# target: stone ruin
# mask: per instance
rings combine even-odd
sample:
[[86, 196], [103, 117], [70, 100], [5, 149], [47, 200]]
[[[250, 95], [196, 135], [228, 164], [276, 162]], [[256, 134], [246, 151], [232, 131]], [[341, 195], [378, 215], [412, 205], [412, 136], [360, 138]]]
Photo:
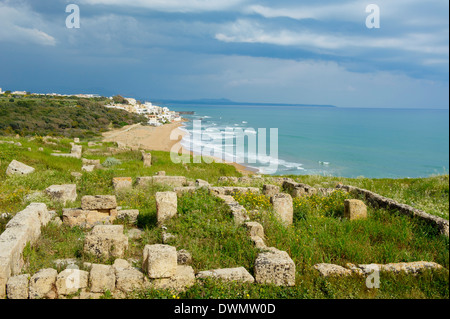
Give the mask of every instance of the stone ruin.
[[82, 155], [82, 145], [78, 145], [74, 144], [72, 146], [71, 153], [53, 153], [50, 155], [57, 157], [69, 157], [74, 158], [81, 159]]
[[[22, 252], [27, 242], [33, 243], [40, 236], [40, 227], [47, 224], [55, 214], [49, 212], [44, 204], [32, 204], [18, 214], [7, 224], [6, 229], [0, 236], [0, 298], [7, 296], [11, 299], [62, 298], [82, 290], [79, 298], [99, 298], [107, 289], [118, 295], [143, 288], [168, 289], [176, 291], [183, 291], [195, 284], [198, 279], [210, 278], [219, 280], [291, 286], [295, 285], [296, 265], [287, 253], [266, 245], [263, 225], [250, 220], [244, 207], [238, 204], [230, 194], [237, 192], [257, 191], [247, 187], [212, 187], [204, 181], [199, 181], [188, 191], [194, 191], [202, 187], [208, 187], [211, 194], [220, 198], [229, 206], [237, 225], [245, 227], [250, 238], [259, 252], [255, 261], [254, 278], [244, 267], [200, 271], [196, 274], [189, 264], [193, 257], [186, 251], [179, 251], [174, 247], [162, 244], [148, 245], [144, 248], [141, 268], [132, 267], [130, 262], [122, 259], [128, 247], [128, 240], [122, 225], [108, 225], [116, 218], [130, 219], [135, 222], [139, 214], [138, 210], [121, 211], [117, 206], [115, 196], [84, 196], [81, 201], [81, 209], [65, 209], [63, 219], [66, 224], [92, 228], [85, 238], [84, 251], [100, 258], [115, 259], [114, 265], [84, 264], [82, 271], [72, 264], [59, 273], [54, 269], [43, 269], [32, 276], [20, 273], [23, 265]], [[292, 222], [292, 195], [278, 192], [281, 190], [275, 185], [263, 185], [263, 193], [270, 197], [276, 214], [287, 226]], [[158, 223], [161, 224], [168, 219], [176, 217], [177, 205], [177, 192], [180, 196], [186, 191], [186, 187], [176, 186], [173, 192], [156, 193]], [[330, 264], [319, 264], [314, 267], [324, 276], [346, 276], [355, 274], [364, 275], [370, 273], [375, 265], [358, 265], [348, 264], [344, 267]], [[441, 269], [440, 265], [427, 262], [417, 262], [382, 265], [376, 265], [381, 271], [419, 273], [425, 269]], [[76, 200], [76, 186], [72, 185], [52, 185], [45, 190], [53, 199], [64, 202]], [[365, 217], [367, 212], [364, 202], [349, 199], [345, 204], [345, 216], [351, 220]], [[115, 179], [115, 186], [124, 181], [124, 189], [133, 185], [130, 177], [121, 180]], [[301, 184], [295, 184], [295, 194], [304, 196], [311, 192], [298, 190], [299, 188], [308, 189]], [[284, 188], [289, 181], [283, 180], [283, 189], [292, 191], [291, 187]], [[174, 179], [164, 180], [170, 184]]]
[[33, 173], [35, 170], [35, 168], [29, 166], [23, 163], [13, 160], [9, 165], [7, 168], [6, 173], [7, 176], [14, 175], [27, 175]]
[[338, 265], [322, 263], [321, 264], [317, 264], [313, 267], [324, 277], [342, 277], [354, 275], [354, 274], [362, 276], [370, 275], [375, 271], [395, 273], [418, 274], [426, 270], [435, 269], [442, 269], [443, 267], [437, 263], [420, 261], [421, 262], [401, 263], [393, 263], [384, 265], [382, 264], [364, 264], [356, 265], [349, 263], [344, 267]]

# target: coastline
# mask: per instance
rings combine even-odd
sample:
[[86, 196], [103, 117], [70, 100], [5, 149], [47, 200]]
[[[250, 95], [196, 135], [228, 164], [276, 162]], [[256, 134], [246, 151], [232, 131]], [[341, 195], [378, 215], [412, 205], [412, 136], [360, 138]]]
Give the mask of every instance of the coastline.
[[[169, 152], [174, 149], [178, 150], [182, 150], [183, 153], [188, 153], [192, 156], [198, 155], [186, 149], [181, 145], [182, 138], [188, 133], [180, 129], [186, 120], [182, 121], [163, 125], [158, 127], [148, 126], [144, 126], [140, 124], [129, 125], [119, 129], [109, 131], [102, 134], [104, 142], [115, 142], [135, 150], [141, 149], [148, 151], [162, 151]], [[218, 163], [222, 163], [234, 166], [238, 172], [244, 175], [256, 174], [258, 172], [253, 169], [237, 163], [223, 161], [220, 159], [212, 157]], [[171, 139], [171, 135], [178, 137], [176, 140]]]

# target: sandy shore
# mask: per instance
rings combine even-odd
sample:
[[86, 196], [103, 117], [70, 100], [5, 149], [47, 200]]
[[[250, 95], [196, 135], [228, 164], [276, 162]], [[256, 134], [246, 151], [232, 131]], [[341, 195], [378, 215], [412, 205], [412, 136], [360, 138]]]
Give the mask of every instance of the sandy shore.
[[[184, 124], [181, 122], [163, 125], [158, 127], [148, 126], [143, 126], [140, 124], [126, 126], [120, 129], [110, 131], [103, 133], [103, 142], [116, 142], [132, 149], [140, 149], [150, 151], [164, 151], [168, 152], [173, 151], [177, 152], [181, 150], [186, 151], [180, 144], [183, 137], [186, 133], [179, 129]], [[232, 165], [240, 172], [245, 175], [255, 174], [255, 171], [237, 163], [225, 162], [228, 164]], [[219, 159], [214, 159], [218, 162], [223, 162]], [[188, 153], [193, 154], [192, 152], [186, 152]]]

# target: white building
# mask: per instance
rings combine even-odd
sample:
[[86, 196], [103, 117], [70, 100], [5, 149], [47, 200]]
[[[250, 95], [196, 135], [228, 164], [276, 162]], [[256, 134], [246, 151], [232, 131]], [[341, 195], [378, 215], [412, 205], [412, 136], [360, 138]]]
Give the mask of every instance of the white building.
[[4, 92], [3, 93], [2, 88], [0, 88], [0, 94], [3, 94]]
[[137, 104], [137, 100], [133, 98], [125, 98], [125, 100], [127, 100], [130, 105], [135, 105]]

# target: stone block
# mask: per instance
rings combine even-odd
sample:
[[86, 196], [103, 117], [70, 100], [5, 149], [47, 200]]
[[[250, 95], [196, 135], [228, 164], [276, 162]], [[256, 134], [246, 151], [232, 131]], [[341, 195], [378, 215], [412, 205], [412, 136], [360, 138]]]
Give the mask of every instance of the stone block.
[[266, 196], [271, 197], [279, 193], [280, 193], [280, 187], [276, 185], [265, 184], [264, 186], [263, 184], [263, 194]]
[[174, 191], [177, 195], [181, 197], [183, 195], [187, 193], [195, 193], [197, 189], [197, 187], [191, 186], [189, 187], [176, 187], [175, 186]]
[[131, 292], [135, 290], [138, 290], [142, 288], [144, 283], [144, 274], [140, 271], [134, 268], [130, 268], [126, 269], [116, 271], [116, 289], [120, 290], [124, 292]]
[[97, 225], [109, 225], [114, 221], [114, 217], [111, 216], [110, 213], [104, 213], [97, 211], [88, 211], [77, 209], [63, 209], [63, 223], [69, 226], [69, 227], [73, 227], [77, 226], [83, 228], [91, 228]]
[[20, 275], [14, 276], [9, 278], [7, 285], [7, 293], [8, 299], [28, 299], [29, 297], [29, 285], [30, 275], [28, 274], [22, 274], [24, 275]]
[[346, 276], [351, 275], [352, 272], [350, 270], [338, 265], [322, 263], [320, 264], [314, 265], [314, 268], [319, 271], [320, 274], [325, 277], [334, 276]]
[[99, 166], [101, 165], [101, 161], [99, 159], [95, 160], [82, 158], [82, 163], [85, 165], [90, 165]]
[[27, 175], [33, 173], [35, 170], [35, 168], [29, 166], [23, 163], [13, 160], [9, 165], [6, 171], [6, 175], [10, 176], [11, 175]]
[[89, 283], [90, 291], [94, 293], [103, 293], [108, 290], [112, 292], [115, 290], [116, 279], [115, 270], [112, 266], [108, 265], [96, 264], [92, 264], [89, 277]]
[[363, 201], [354, 199], [346, 199], [344, 203], [344, 217], [350, 220], [365, 219], [367, 218], [367, 207]]
[[196, 186], [199, 187], [208, 187], [211, 185], [208, 182], [201, 179], [197, 179], [196, 182]]
[[263, 238], [265, 237], [264, 230], [263, 226], [260, 223], [256, 222], [246, 222], [245, 225], [246, 226], [250, 237], [259, 236], [257, 237]]
[[89, 273], [86, 271], [75, 269], [68, 268], [63, 271], [57, 275], [56, 280], [56, 288], [58, 295], [67, 296], [75, 293], [82, 289], [86, 289], [88, 287], [88, 283]]
[[152, 165], [152, 155], [149, 153], [142, 152], [142, 158], [144, 167], [151, 167]]
[[177, 252], [177, 261], [178, 265], [190, 265], [192, 262], [192, 256], [188, 251], [184, 250], [180, 250], [178, 251]]
[[123, 225], [96, 225], [92, 230], [85, 238], [84, 247], [84, 251], [97, 257], [105, 258], [106, 259], [114, 257], [115, 258], [119, 258], [123, 257], [124, 253], [128, 248], [128, 237], [123, 234]]
[[254, 245], [257, 249], [262, 250], [266, 249], [267, 247], [263, 239], [264, 238], [262, 238], [258, 236], [251, 236], [251, 239]]
[[47, 268], [49, 269], [43, 269], [38, 272], [31, 277], [29, 287], [29, 299], [57, 299], [56, 284], [56, 279], [58, 274], [55, 269]]
[[134, 224], [136, 223], [139, 215], [139, 210], [119, 210], [118, 213], [117, 219], [120, 220], [128, 221], [129, 223]]
[[293, 222], [293, 201], [292, 197], [288, 194], [281, 193], [275, 195], [271, 198], [271, 202], [273, 206], [274, 211], [276, 215], [280, 220], [280, 221], [286, 225], [291, 225]]
[[278, 250], [274, 248], [269, 248], [268, 251], [260, 253], [256, 258], [254, 271], [256, 282], [262, 284], [273, 284], [277, 286], [295, 286], [295, 275], [296, 267], [293, 261], [286, 252]]
[[114, 261], [113, 267], [115, 271], [118, 271], [131, 268], [131, 267], [130, 263], [126, 260], [122, 259], [119, 258]]
[[99, 195], [95, 196], [83, 196], [81, 200], [81, 205], [83, 210], [107, 210], [116, 209], [117, 205], [116, 196], [112, 195]]
[[156, 201], [157, 215], [157, 219], [158, 223], [162, 223], [168, 219], [175, 217], [177, 213], [177, 194], [174, 192], [157, 192], [155, 196]]
[[95, 170], [96, 166], [94, 165], [83, 165], [82, 167], [82, 171], [89, 172], [93, 172]]
[[52, 200], [62, 202], [64, 205], [68, 202], [72, 202], [76, 201], [77, 197], [77, 189], [76, 191], [77, 185], [75, 184], [67, 184], [63, 185], [53, 185], [47, 188], [45, 191], [50, 197]]
[[164, 245], [156, 244], [158, 245], [146, 245], [143, 252], [143, 269], [147, 272], [149, 277], [155, 279], [164, 278], [168, 278], [174, 276], [176, 272], [177, 268], [177, 252], [175, 247]]
[[230, 204], [229, 206], [232, 213], [233, 217], [234, 220], [237, 225], [241, 225], [250, 220], [247, 213], [246, 209], [242, 206], [237, 203], [233, 204]]
[[239, 268], [220, 269], [204, 271], [199, 272], [196, 276], [196, 278], [211, 278], [220, 280], [225, 281], [244, 282], [253, 283], [255, 280], [251, 274], [243, 267], [237, 267]]
[[116, 191], [121, 190], [129, 189], [132, 188], [132, 178], [130, 177], [115, 177], [117, 178], [113, 178], [113, 186]]
[[0, 298], [4, 298], [6, 293], [6, 285], [9, 277], [20, 274], [23, 264], [23, 260], [22, 256], [23, 250], [28, 242], [32, 244], [38, 239], [41, 233], [41, 226], [46, 225], [49, 221], [51, 217], [45, 204], [36, 203], [32, 203], [22, 211], [18, 213], [7, 223], [4, 231], [0, 236]]
[[166, 289], [178, 292], [182, 292], [191, 287], [195, 284], [195, 274], [193, 268], [189, 266], [184, 265], [180, 265], [176, 267], [176, 271], [174, 275], [170, 278], [156, 279], [152, 281], [152, 287], [156, 289]]

